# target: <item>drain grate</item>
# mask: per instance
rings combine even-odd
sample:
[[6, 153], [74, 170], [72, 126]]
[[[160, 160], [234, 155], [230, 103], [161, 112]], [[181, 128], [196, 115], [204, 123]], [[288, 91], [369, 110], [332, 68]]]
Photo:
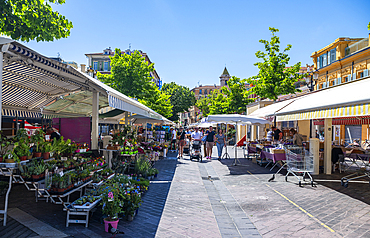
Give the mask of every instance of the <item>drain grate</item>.
[[209, 177], [211, 178], [206, 177], [202, 177], [202, 180], [221, 180], [217, 177]]

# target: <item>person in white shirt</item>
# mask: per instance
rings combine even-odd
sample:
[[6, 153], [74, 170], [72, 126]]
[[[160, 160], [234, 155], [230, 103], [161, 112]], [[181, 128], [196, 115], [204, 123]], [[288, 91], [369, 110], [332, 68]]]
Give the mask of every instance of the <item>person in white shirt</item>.
[[[170, 148], [172, 151], [176, 151], [176, 143], [177, 135], [176, 130], [173, 129], [175, 128], [172, 128], [170, 129], [171, 133], [171, 144]], [[173, 150], [171, 149], [174, 148]]]
[[191, 133], [191, 137], [193, 141], [194, 140], [201, 141], [203, 135], [202, 132], [200, 132], [198, 127], [196, 127], [194, 132]]

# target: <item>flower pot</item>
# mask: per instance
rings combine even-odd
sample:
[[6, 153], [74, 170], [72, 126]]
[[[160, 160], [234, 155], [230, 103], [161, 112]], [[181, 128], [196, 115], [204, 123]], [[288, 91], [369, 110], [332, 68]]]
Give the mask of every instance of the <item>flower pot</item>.
[[157, 174], [155, 174], [154, 177], [155, 178], [159, 175]]
[[0, 163], [3, 162], [3, 157], [0, 157]]
[[32, 158], [32, 154], [28, 156], [27, 155], [27, 160], [31, 160]]
[[27, 160], [27, 156], [21, 156], [19, 157], [21, 161], [23, 161]]
[[33, 155], [34, 158], [41, 157], [42, 153], [40, 152], [34, 152]]
[[44, 160], [46, 160], [50, 158], [50, 152], [44, 152], [42, 155]]
[[5, 159], [5, 163], [15, 163], [14, 159]]
[[118, 224], [119, 220], [120, 219], [118, 219], [114, 221], [107, 221], [104, 217], [105, 231], [105, 232], [109, 232], [109, 225], [110, 223], [112, 227], [116, 229], [117, 229]]

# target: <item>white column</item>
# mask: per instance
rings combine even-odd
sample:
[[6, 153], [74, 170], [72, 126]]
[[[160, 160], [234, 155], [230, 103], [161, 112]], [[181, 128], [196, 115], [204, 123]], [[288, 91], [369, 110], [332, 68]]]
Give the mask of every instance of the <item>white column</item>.
[[331, 156], [332, 148], [332, 118], [325, 118], [324, 123], [324, 173], [327, 174], [331, 174], [332, 168]]
[[311, 174], [316, 175], [320, 174], [319, 173], [319, 139], [317, 138], [310, 138], [309, 143], [310, 147], [309, 150], [312, 155], [313, 153], [313, 160], [314, 172]]
[[98, 148], [98, 139], [99, 135], [98, 130], [98, 125], [99, 119], [98, 121], [99, 115], [99, 92], [95, 92], [94, 90], [93, 94], [92, 103], [92, 140], [91, 149], [93, 150], [97, 150]]
[[4, 52], [0, 51], [0, 131], [2, 128], [2, 82], [3, 66], [3, 53]]

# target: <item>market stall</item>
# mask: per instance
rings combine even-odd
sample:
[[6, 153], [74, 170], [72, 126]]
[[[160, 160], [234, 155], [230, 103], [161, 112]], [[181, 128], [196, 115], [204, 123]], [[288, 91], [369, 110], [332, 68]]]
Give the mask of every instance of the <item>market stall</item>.
[[[235, 124], [237, 129], [238, 124], [239, 125], [253, 125], [268, 124], [272, 123], [267, 120], [255, 117], [248, 116], [236, 114], [221, 114], [217, 115], [209, 115], [206, 119], [207, 122], [217, 123], [234, 124]], [[240, 165], [240, 163], [237, 157], [237, 149], [235, 149], [234, 165]], [[237, 138], [238, 131], [237, 130], [236, 137]]]

